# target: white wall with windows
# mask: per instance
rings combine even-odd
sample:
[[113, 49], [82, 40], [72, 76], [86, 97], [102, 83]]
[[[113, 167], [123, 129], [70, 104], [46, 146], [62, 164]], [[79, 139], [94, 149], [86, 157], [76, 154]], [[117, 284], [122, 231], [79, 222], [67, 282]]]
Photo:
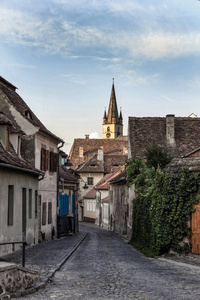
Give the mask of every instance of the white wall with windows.
[[[0, 180], [1, 184], [0, 189], [0, 242], [25, 241], [30, 245], [37, 244], [38, 242], [38, 178], [30, 173], [20, 172], [11, 169], [5, 168], [0, 167]], [[0, 246], [0, 255], [3, 255], [5, 253], [12, 252], [12, 246], [10, 245], [8, 246]], [[15, 246], [15, 250], [20, 247], [22, 246]]]
[[44, 179], [39, 182], [38, 189], [38, 194], [40, 197], [40, 202], [41, 204], [39, 208], [41, 215], [41, 221], [39, 225], [41, 233], [46, 240], [51, 240], [52, 236], [52, 231], [55, 227], [55, 234], [57, 231], [57, 179], [58, 155], [57, 142], [52, 139], [42, 135], [38, 132], [35, 137], [35, 167], [40, 170], [44, 171], [45, 173]]
[[86, 221], [88, 217], [90, 219], [94, 219], [95, 222], [96, 212], [96, 199], [84, 199], [84, 216], [86, 219]]

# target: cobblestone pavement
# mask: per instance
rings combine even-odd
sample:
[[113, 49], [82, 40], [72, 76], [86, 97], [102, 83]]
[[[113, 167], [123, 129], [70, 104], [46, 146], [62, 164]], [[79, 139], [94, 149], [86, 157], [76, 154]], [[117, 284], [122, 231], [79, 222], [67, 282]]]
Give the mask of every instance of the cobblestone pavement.
[[135, 300], [139, 299], [146, 300], [179, 300], [183, 299], [188, 300], [193, 299], [200, 300], [200, 267], [189, 264], [184, 264], [165, 259], [147, 258], [142, 255], [131, 247], [125, 240], [116, 236], [111, 232], [92, 226], [87, 226], [86, 228], [89, 234], [78, 249], [55, 275], [50, 283], [43, 289], [39, 290], [36, 294], [17, 299], [30, 299], [34, 300], [43, 299], [95, 299], [131, 299]]
[[[78, 234], [70, 236], [65, 236], [60, 238], [60, 239], [49, 241], [44, 242], [31, 247], [26, 247], [26, 267], [30, 269], [35, 271], [39, 271], [42, 277], [47, 277], [53, 273], [60, 265], [64, 259], [69, 253], [73, 251], [74, 247], [83, 239], [86, 234], [84, 227], [83, 227]], [[19, 264], [21, 264], [22, 258], [22, 251], [20, 250], [6, 255], [2, 257], [12, 262]]]

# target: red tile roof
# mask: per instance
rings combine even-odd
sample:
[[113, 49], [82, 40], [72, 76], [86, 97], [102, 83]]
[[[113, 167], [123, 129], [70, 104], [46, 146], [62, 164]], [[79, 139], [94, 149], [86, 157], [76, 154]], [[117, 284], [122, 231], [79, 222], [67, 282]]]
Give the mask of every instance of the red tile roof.
[[100, 190], [108, 190], [109, 182], [110, 181], [112, 180], [124, 171], [125, 167], [125, 165], [124, 165], [118, 169], [118, 170], [113, 173], [106, 174], [100, 181], [96, 184], [95, 189]]
[[85, 194], [83, 198], [86, 199], [96, 199], [96, 192], [95, 188], [92, 188], [86, 195]]
[[[104, 153], [105, 156], [106, 154], [113, 155], [120, 155], [122, 156], [126, 154], [128, 149], [128, 138], [126, 137], [119, 137], [115, 139], [75, 139], [69, 154], [74, 169], [77, 169], [78, 165], [82, 164], [84, 162], [93, 155], [98, 153], [98, 149], [103, 149]], [[83, 157], [79, 156], [79, 149], [82, 148], [83, 150]]]

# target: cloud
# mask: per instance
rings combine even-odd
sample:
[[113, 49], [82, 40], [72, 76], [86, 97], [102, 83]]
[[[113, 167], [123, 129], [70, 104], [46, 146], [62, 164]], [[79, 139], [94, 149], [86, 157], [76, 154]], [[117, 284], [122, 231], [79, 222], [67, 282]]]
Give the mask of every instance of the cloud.
[[162, 98], [168, 102], [174, 102], [174, 99], [171, 98], [165, 95], [161, 95], [161, 99]]
[[14, 67], [21, 68], [30, 69], [36, 69], [36, 66], [31, 65], [27, 65], [18, 63], [15, 63], [9, 66]]
[[84, 80], [81, 76], [73, 74], [63, 74], [62, 76], [66, 78], [67, 78], [68, 81], [77, 85], [85, 85], [87, 84], [86, 80]]
[[94, 133], [90, 133], [89, 138], [92, 139], [101, 139], [102, 138], [98, 132], [92, 132]]
[[[187, 86], [191, 87], [197, 89], [195, 88], [199, 89], [200, 87], [200, 78], [198, 77], [194, 77], [196, 78], [191, 78], [193, 79], [189, 80], [186, 82]], [[185, 82], [182, 83], [185, 85]]]
[[112, 70], [112, 73], [117, 75], [117, 77], [121, 80], [127, 85], [137, 86], [142, 85], [142, 86], [147, 85], [153, 85], [157, 83], [161, 76], [159, 73], [148, 74], [141, 71], [137, 69], [130, 69], [129, 62], [130, 61], [123, 61], [122, 63], [116, 64], [111, 64], [105, 68]]
[[123, 60], [121, 59], [123, 58], [118, 58], [116, 57], [112, 58], [98, 57], [94, 57], [93, 60], [99, 61], [112, 62], [117, 63]]
[[[45, 54], [55, 54], [68, 56], [72, 58], [77, 58], [83, 56], [96, 56], [95, 60], [118, 62], [122, 57], [138, 59], [150, 59], [154, 60], [166, 58], [172, 59], [177, 57], [193, 55], [199, 55], [200, 51], [200, 32], [179, 33], [167, 31], [157, 28], [140, 31], [127, 30], [127, 28], [121, 28], [113, 33], [112, 28], [106, 27], [102, 28], [94, 25], [81, 24], [69, 21], [60, 17], [50, 16], [43, 18], [38, 15], [32, 15], [31, 13], [14, 10], [5, 9], [1, 9], [0, 20], [0, 36], [5, 41], [37, 49]], [[115, 3], [113, 1], [111, 5], [120, 6], [119, 1]], [[99, 52], [103, 53], [102, 58], [95, 55]], [[105, 54], [109, 53], [109, 58]]]

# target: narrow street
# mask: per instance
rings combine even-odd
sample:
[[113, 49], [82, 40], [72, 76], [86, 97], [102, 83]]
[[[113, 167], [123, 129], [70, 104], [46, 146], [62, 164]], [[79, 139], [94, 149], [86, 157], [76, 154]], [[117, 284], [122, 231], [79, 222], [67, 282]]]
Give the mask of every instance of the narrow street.
[[83, 224], [84, 230], [88, 232], [88, 235], [81, 245], [60, 270], [55, 275], [45, 289], [41, 289], [36, 293], [19, 299], [94, 299], [130, 299], [157, 300], [194, 299], [196, 300], [200, 299], [200, 268], [190, 265], [176, 263], [169, 260], [162, 260], [151, 258], [147, 258], [142, 255], [133, 248], [123, 239], [112, 234], [113, 233], [91, 225]]

